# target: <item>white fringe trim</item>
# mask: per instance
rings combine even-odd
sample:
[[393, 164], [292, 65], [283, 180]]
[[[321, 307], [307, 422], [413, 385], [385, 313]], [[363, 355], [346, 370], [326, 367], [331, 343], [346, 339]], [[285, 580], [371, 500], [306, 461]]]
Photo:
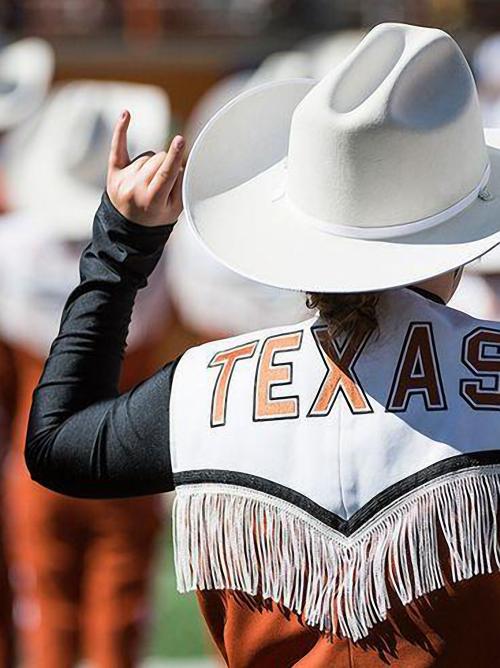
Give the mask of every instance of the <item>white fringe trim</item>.
[[445, 579], [437, 542], [448, 547], [452, 581], [456, 582], [500, 569], [500, 542], [498, 528], [498, 512], [500, 492], [500, 465], [483, 466], [445, 475], [414, 490], [380, 512], [349, 538], [328, 527], [294, 505], [264, 493], [238, 486], [212, 483], [178, 486], [173, 511], [175, 559], [178, 591], [183, 592], [210, 589], [231, 589], [273, 600], [301, 616], [306, 623], [330, 634], [336, 633], [356, 641], [366, 636], [376, 623], [385, 619], [389, 608], [389, 587], [393, 590], [404, 604], [443, 586]]

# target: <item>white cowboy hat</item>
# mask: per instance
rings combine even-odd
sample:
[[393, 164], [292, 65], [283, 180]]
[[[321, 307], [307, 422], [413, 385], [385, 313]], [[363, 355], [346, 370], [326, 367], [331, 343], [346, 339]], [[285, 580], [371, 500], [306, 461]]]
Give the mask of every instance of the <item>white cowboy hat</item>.
[[5, 166], [8, 194], [13, 208], [27, 212], [42, 225], [50, 228], [53, 234], [65, 238], [84, 238], [90, 236], [92, 221], [104, 188], [109, 147], [114, 125], [123, 108], [131, 110], [132, 118], [128, 139], [131, 158], [147, 150], [162, 150], [168, 137], [170, 113], [168, 98], [162, 89], [147, 85], [116, 82], [76, 81], [57, 88], [28, 130], [20, 132], [8, 142], [5, 151]]
[[500, 242], [500, 155], [498, 137], [483, 130], [474, 80], [462, 52], [450, 36], [440, 30], [397, 24], [382, 24], [371, 31], [349, 57], [318, 84], [304, 79], [265, 85], [244, 93], [224, 107], [207, 125], [193, 147], [184, 176], [184, 203], [188, 221], [207, 248], [229, 268], [249, 278], [278, 287], [321, 292], [355, 292], [386, 289], [419, 281], [445, 272], [473, 260]]
[[42, 103], [47, 93], [52, 81], [54, 70], [54, 54], [50, 45], [44, 40], [37, 38], [26, 38], [7, 46], [0, 50], [0, 131], [6, 131], [18, 125], [28, 118]]
[[231, 336], [267, 327], [298, 322], [310, 316], [311, 312], [306, 306], [303, 293], [281, 290], [248, 280], [219, 263], [206, 250], [185, 220], [183, 213], [174, 229], [167, 245], [167, 261], [165, 265], [168, 292], [182, 320], [195, 331], [211, 335]]
[[310, 72], [311, 65], [309, 57], [300, 51], [293, 50], [274, 53], [265, 58], [255, 70], [243, 70], [229, 75], [223, 78], [211, 87], [199, 100], [193, 109], [186, 123], [183, 133], [186, 139], [188, 147], [192, 146], [194, 142], [208, 121], [223, 107], [242, 92], [264, 83], [273, 82], [296, 77], [312, 76]]

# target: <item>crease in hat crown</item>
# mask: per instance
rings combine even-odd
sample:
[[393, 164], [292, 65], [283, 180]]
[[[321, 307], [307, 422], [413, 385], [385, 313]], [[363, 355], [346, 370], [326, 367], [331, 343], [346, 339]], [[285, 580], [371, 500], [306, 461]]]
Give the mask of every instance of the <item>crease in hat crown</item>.
[[333, 233], [373, 238], [402, 234], [443, 222], [468, 206], [488, 184], [489, 165], [477, 95], [471, 71], [460, 49], [451, 37], [440, 30], [397, 24], [383, 24], [374, 28], [346, 60], [311, 90], [298, 105], [292, 117], [285, 189], [288, 202], [303, 213], [311, 223]]

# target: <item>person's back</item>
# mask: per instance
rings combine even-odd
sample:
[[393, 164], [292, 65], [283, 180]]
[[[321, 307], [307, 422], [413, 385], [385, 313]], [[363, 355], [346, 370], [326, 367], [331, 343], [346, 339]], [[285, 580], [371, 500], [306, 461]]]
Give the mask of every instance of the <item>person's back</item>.
[[[362, 331], [331, 341], [322, 318], [206, 344], [185, 354], [177, 367], [171, 398], [171, 454], [176, 487], [175, 528], [177, 574], [180, 591], [198, 590], [208, 623], [220, 602], [211, 590], [229, 590], [269, 599], [300, 616], [305, 625], [355, 641], [377, 636], [369, 630], [404, 604], [414, 603], [423, 595], [498, 567], [496, 498], [500, 481], [500, 454], [498, 448], [500, 392], [494, 383], [500, 369], [500, 324], [477, 320], [436, 302], [440, 298], [406, 289], [385, 293], [378, 304], [378, 331]], [[495, 584], [480, 579], [478, 603], [463, 610], [456, 600], [452, 625], [446, 599], [430, 615], [445, 626], [443, 642], [462, 638], [455, 616], [477, 617], [485, 597], [499, 605], [500, 579], [494, 575]], [[261, 620], [261, 635], [251, 634], [246, 651], [273, 654], [273, 649], [283, 641]], [[244, 612], [231, 595], [226, 602], [226, 625], [243, 615], [250, 626], [263, 615], [261, 610]], [[222, 629], [211, 623], [213, 633], [227, 654], [242, 652], [242, 637], [225, 640]], [[301, 639], [290, 647], [291, 655], [311, 644], [311, 631], [294, 629]], [[340, 648], [335, 643], [322, 651], [336, 656]], [[492, 634], [489, 652], [497, 647]]]

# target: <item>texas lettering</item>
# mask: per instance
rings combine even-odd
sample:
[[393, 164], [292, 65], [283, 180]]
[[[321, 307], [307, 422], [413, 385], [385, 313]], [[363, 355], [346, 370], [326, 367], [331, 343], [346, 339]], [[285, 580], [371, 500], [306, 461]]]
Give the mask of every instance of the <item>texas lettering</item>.
[[[274, 397], [273, 388], [293, 384], [293, 356], [285, 361], [279, 359], [280, 353], [292, 353], [300, 350], [304, 332], [299, 330], [270, 336], [262, 341], [256, 340], [216, 353], [207, 366], [218, 369], [212, 393], [210, 421], [212, 428], [226, 425], [228, 397], [231, 391], [231, 382], [238, 365], [245, 364], [260, 350], [255, 372], [253, 392], [253, 418], [254, 422], [299, 418], [301, 398], [291, 392], [285, 396]], [[385, 406], [386, 412], [405, 412], [415, 396], [421, 397], [427, 410], [447, 410], [447, 404], [431, 322], [413, 322], [409, 326], [400, 351], [395, 356], [395, 367]], [[357, 331], [340, 343], [329, 336], [326, 325], [311, 329], [317, 350], [325, 368], [325, 372], [314, 396], [308, 399], [306, 418], [327, 416], [337, 401], [344, 400], [353, 414], [372, 413], [373, 408], [356, 372], [356, 365], [370, 336], [370, 332]], [[460, 396], [475, 410], [500, 410], [500, 331], [481, 326], [469, 333], [463, 340], [461, 361], [464, 367], [464, 376], [458, 389]]]

